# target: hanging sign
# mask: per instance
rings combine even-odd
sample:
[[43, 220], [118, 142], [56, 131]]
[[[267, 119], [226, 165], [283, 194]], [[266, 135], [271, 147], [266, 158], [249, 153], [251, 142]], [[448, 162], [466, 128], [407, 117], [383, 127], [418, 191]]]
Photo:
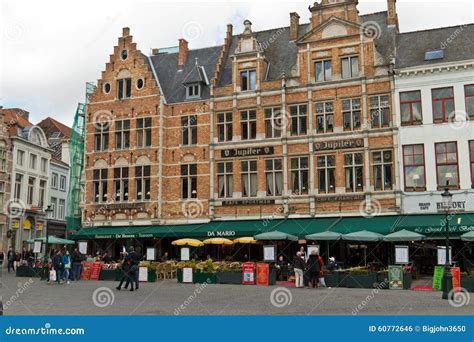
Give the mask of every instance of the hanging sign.
[[452, 280], [452, 287], [455, 293], [456, 292], [460, 292], [461, 290], [461, 281], [460, 268], [458, 267], [453, 267], [451, 268]]
[[42, 241], [34, 241], [34, 248], [33, 253], [41, 253], [42, 245]]
[[442, 280], [444, 273], [444, 267], [442, 266], [435, 266], [434, 271], [432, 289], [435, 290], [441, 290], [442, 288]]
[[264, 261], [272, 262], [276, 261], [276, 246], [272, 245], [265, 245], [267, 246], [263, 246]]
[[269, 284], [269, 265], [265, 263], [260, 263], [258, 264], [257, 265], [257, 280], [256, 282], [258, 286], [268, 286]]
[[[444, 246], [438, 246], [437, 249], [437, 255], [438, 265], [446, 265], [446, 247]], [[452, 262], [452, 249], [453, 248], [449, 247], [449, 259], [448, 264], [450, 265]]]
[[402, 266], [396, 265], [390, 265], [389, 264], [388, 269], [389, 289], [403, 289], [403, 270]]
[[396, 246], [395, 247], [395, 263], [398, 264], [408, 264], [409, 262], [409, 246], [398, 245]]
[[246, 262], [242, 263], [242, 284], [247, 285], [253, 285], [255, 281], [254, 276], [254, 267], [255, 267], [253, 262]]

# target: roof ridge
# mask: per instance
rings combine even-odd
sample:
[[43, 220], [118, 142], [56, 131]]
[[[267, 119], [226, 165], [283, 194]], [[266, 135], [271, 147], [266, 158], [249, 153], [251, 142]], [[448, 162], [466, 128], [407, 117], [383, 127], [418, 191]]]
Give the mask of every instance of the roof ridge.
[[474, 26], [474, 23], [470, 23], [466, 24], [449, 26], [434, 28], [427, 29], [421, 30], [404, 32], [400, 32], [399, 35], [416, 33], [423, 32], [440, 30], [452, 28], [468, 26]]
[[381, 11], [369, 13], [364, 14], [360, 15], [361, 17], [364, 16], [374, 15], [376, 14], [387, 13], [387, 10], [383, 11]]

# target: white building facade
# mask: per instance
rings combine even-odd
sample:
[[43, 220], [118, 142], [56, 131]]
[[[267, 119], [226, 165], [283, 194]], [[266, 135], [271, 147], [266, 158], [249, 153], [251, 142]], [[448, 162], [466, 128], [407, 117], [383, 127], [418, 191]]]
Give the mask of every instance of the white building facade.
[[67, 199], [69, 184], [69, 166], [65, 163], [59, 160], [52, 158], [50, 165], [50, 173], [49, 180], [50, 178], [49, 200], [48, 204], [51, 210], [48, 214], [47, 230], [48, 234], [60, 237], [64, 236], [66, 229], [66, 222], [65, 218], [66, 212]]
[[[453, 58], [452, 49], [457, 48], [448, 46], [443, 49], [428, 49], [421, 55], [423, 59], [417, 64], [395, 69], [395, 89], [397, 125], [399, 128], [398, 141], [400, 180], [402, 195], [402, 213], [410, 214], [438, 213], [441, 208], [441, 194], [447, 186], [453, 195], [453, 209], [462, 212], [474, 212], [474, 57], [472, 52], [467, 51], [471, 56], [457, 56]], [[425, 42], [421, 44], [426, 46], [430, 42]]]

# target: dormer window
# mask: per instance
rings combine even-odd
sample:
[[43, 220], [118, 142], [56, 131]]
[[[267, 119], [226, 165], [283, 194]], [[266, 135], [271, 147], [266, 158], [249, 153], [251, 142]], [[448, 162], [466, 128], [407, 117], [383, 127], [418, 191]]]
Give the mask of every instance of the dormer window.
[[242, 91], [255, 90], [256, 86], [256, 71], [254, 70], [246, 70], [240, 72], [241, 80], [241, 89]]
[[190, 84], [186, 86], [186, 98], [189, 99], [200, 98], [201, 96], [201, 88], [200, 84]]

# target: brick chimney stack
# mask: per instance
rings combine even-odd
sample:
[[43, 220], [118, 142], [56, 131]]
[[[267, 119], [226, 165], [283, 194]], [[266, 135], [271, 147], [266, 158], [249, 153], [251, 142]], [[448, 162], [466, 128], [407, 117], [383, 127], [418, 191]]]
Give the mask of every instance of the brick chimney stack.
[[178, 66], [180, 69], [184, 68], [185, 63], [188, 50], [188, 42], [184, 39], [179, 39], [179, 43], [178, 62]]
[[130, 34], [130, 29], [128, 27], [124, 27], [122, 30], [122, 37], [128, 37]]
[[290, 41], [294, 41], [298, 39], [298, 35], [299, 21], [300, 17], [297, 12], [293, 12], [291, 13], [290, 14]]
[[393, 27], [394, 25], [397, 29], [398, 31], [398, 17], [396, 9], [396, 0], [387, 0], [387, 25]]

